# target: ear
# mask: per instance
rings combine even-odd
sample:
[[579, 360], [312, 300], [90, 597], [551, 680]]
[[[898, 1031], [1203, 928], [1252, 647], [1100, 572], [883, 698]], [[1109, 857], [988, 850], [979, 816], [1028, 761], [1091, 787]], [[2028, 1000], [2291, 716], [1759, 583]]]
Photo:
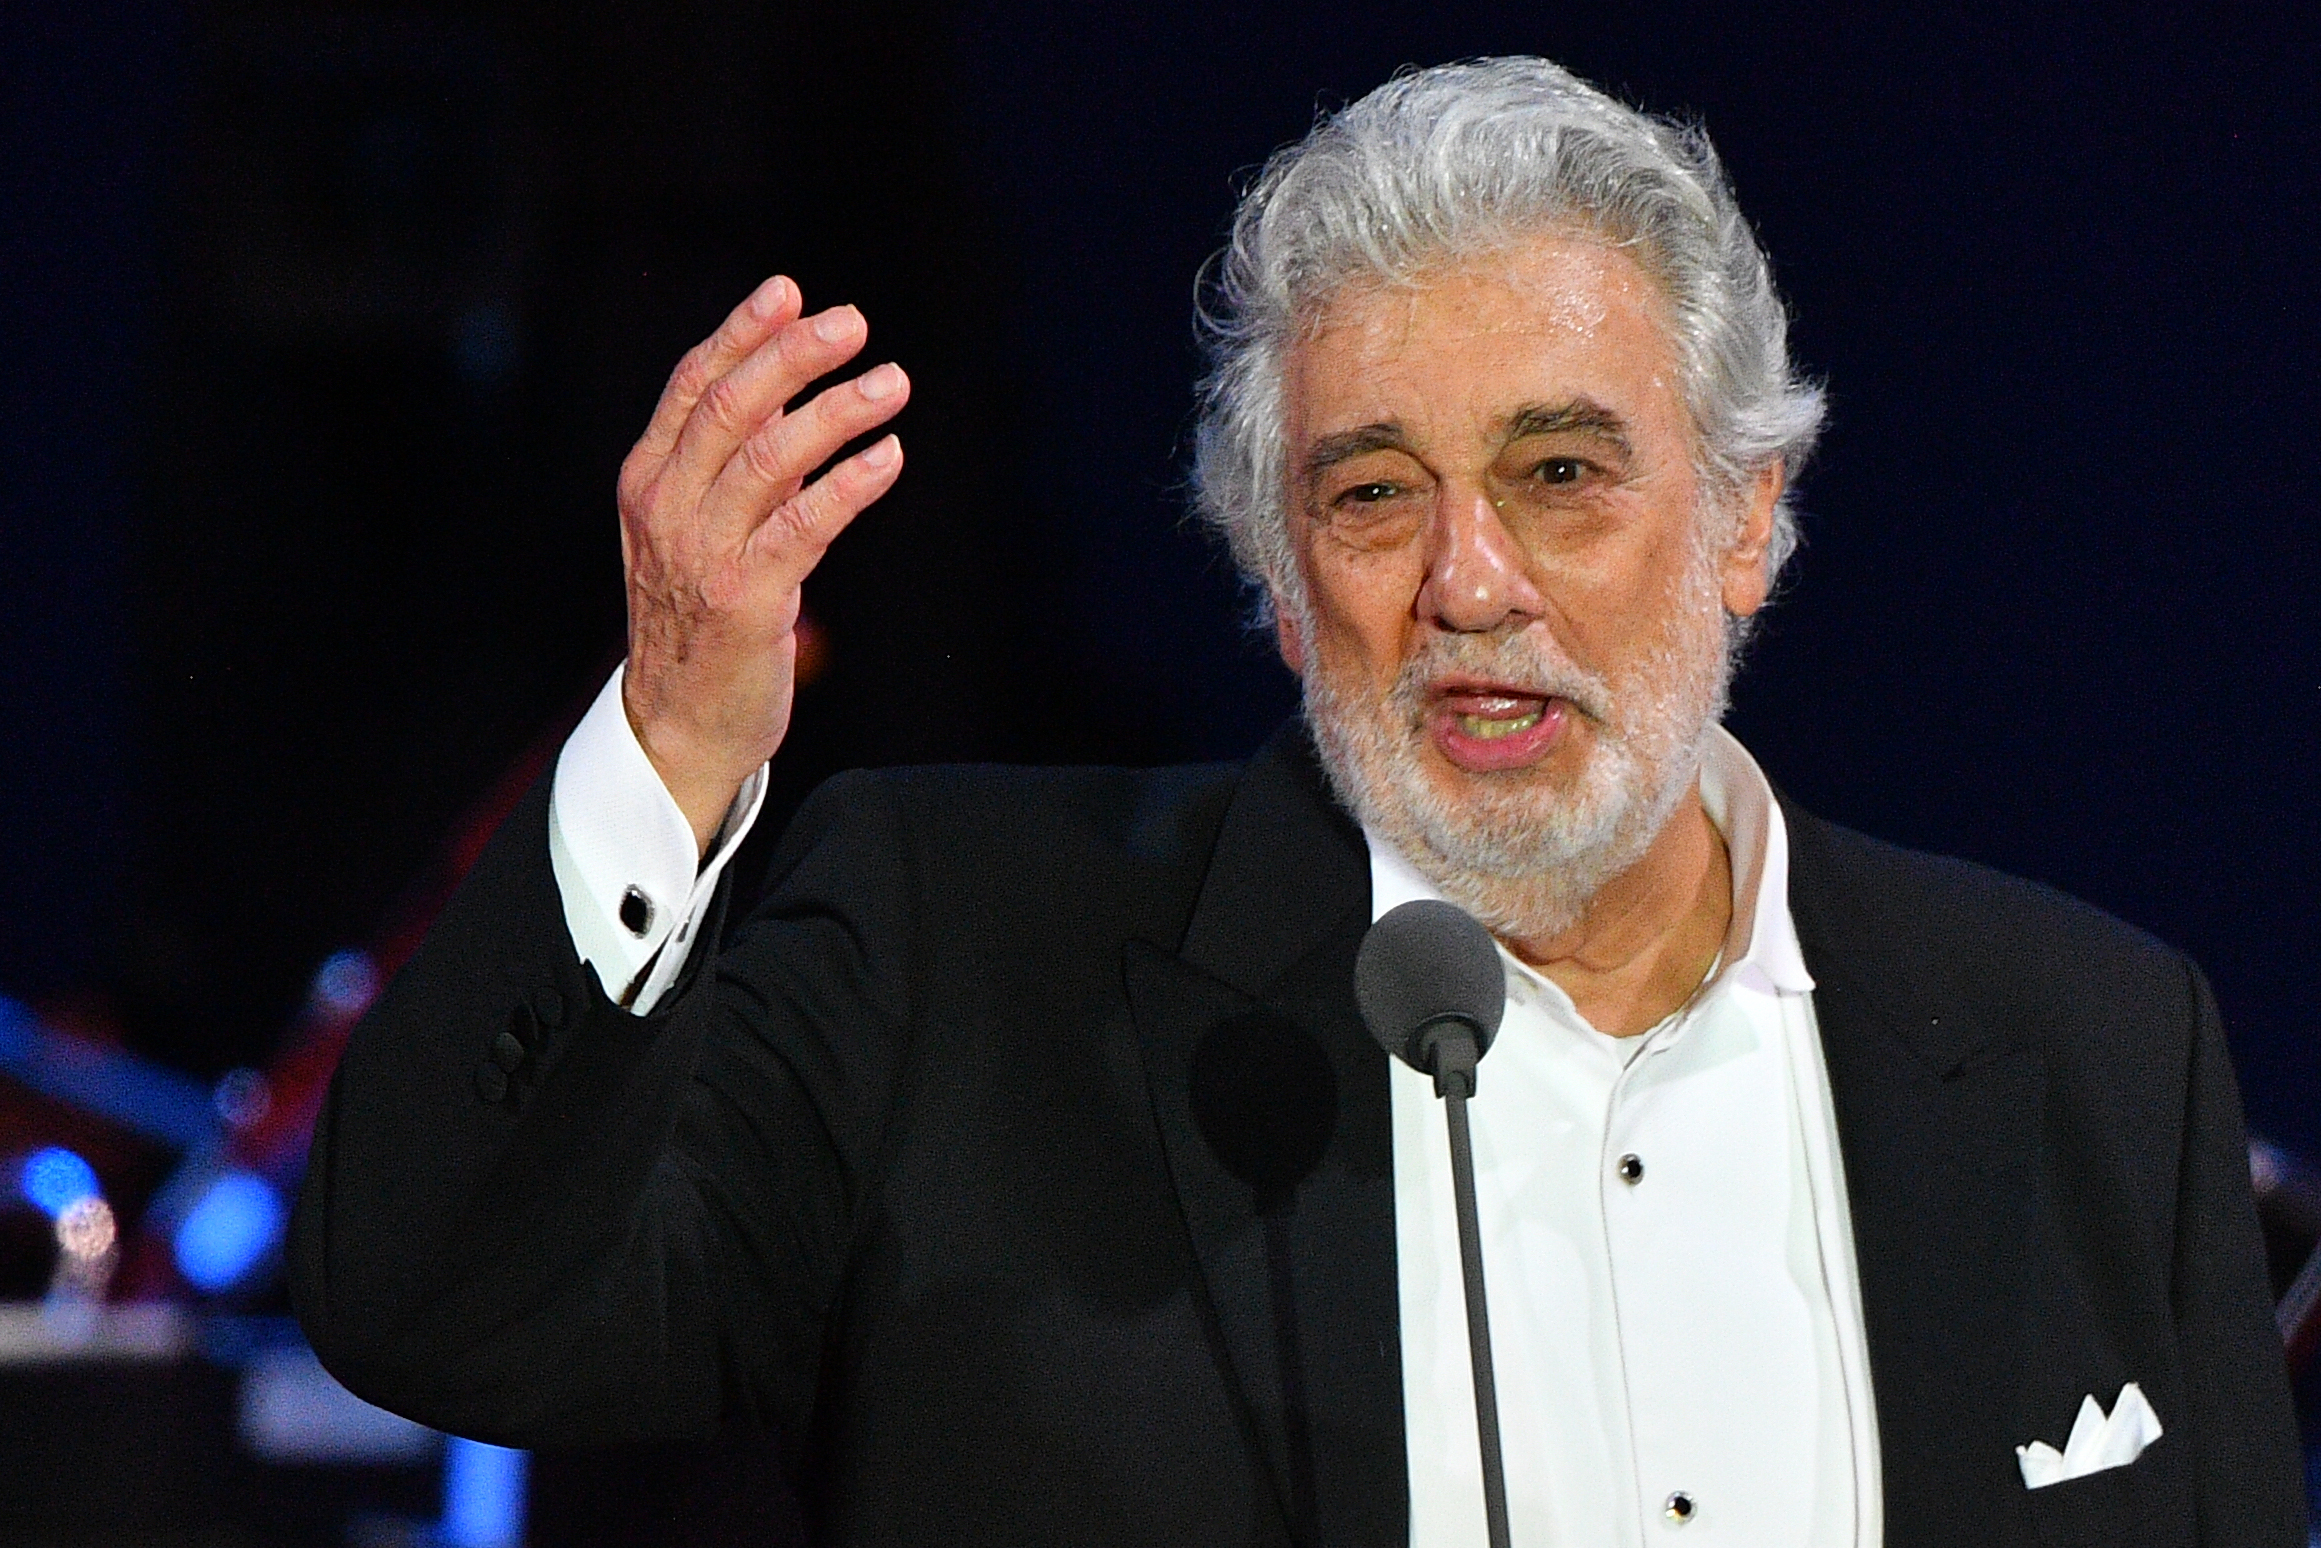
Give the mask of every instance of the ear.
[[1772, 577], [1767, 563], [1775, 510], [1785, 486], [1785, 467], [1777, 462], [1760, 471], [1747, 490], [1745, 507], [1732, 544], [1722, 563], [1721, 590], [1723, 606], [1730, 616], [1746, 618], [1760, 610], [1769, 596]]
[[1269, 593], [1278, 649], [1282, 659], [1293, 675], [1303, 678], [1305, 665], [1303, 645], [1295, 622], [1278, 587], [1269, 589]]

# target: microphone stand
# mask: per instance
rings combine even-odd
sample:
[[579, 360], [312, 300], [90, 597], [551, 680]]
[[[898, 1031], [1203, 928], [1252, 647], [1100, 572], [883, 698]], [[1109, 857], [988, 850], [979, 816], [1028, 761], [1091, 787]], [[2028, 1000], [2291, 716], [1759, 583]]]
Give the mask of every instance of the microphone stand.
[[1477, 1422], [1489, 1548], [1510, 1548], [1502, 1450], [1485, 1293], [1479, 1223], [1467, 1102], [1475, 1091], [1480, 1054], [1475, 1037], [1464, 1022], [1446, 1019], [1422, 1034], [1422, 1045], [1431, 1051], [1434, 1088], [1445, 1103]]
[[1483, 926], [1456, 906], [1439, 898], [1403, 902], [1377, 919], [1364, 939], [1356, 960], [1356, 997], [1366, 1026], [1389, 1054], [1430, 1077], [1446, 1109], [1489, 1548], [1510, 1548], [1501, 1437], [1487, 1314], [1468, 1102], [1475, 1093], [1477, 1065], [1502, 1023], [1506, 987], [1497, 947]]

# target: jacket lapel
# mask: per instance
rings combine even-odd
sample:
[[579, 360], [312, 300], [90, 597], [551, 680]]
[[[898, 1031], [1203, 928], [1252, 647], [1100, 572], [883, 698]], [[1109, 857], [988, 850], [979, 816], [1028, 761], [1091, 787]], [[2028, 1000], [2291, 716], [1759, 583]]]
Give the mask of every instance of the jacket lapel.
[[1122, 964], [1158, 1128], [1215, 1317], [1215, 1329], [1295, 1542], [1385, 1545], [1407, 1541], [1407, 1494], [1395, 1263], [1390, 1112], [1385, 1057], [1364, 1032], [1352, 994], [1354, 957], [1370, 918], [1367, 858], [1359, 833], [1328, 797], [1301, 726], [1292, 723], [1258, 754], [1227, 810], [1199, 899], [1181, 943], [1130, 943]]
[[2028, 1542], [2030, 1527], [2012, 1449], [2025, 1348], [2024, 1297], [2028, 1256], [2037, 1250], [2039, 1126], [2046, 1076], [2037, 1053], [2012, 1045], [2005, 1028], [1979, 1023], [1942, 967], [1915, 949], [1910, 921], [1888, 917], [1893, 898], [1861, 864], [1870, 844], [1783, 804], [1792, 846], [1791, 901], [1804, 954], [1817, 983], [1813, 999], [1829, 1075], [1850, 1204], [1878, 1422], [1888, 1548]]

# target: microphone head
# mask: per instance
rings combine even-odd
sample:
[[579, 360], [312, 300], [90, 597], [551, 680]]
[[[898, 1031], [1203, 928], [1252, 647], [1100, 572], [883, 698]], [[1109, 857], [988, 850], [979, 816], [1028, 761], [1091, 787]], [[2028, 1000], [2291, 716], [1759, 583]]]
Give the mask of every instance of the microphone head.
[[1500, 957], [1488, 931], [1462, 908], [1440, 900], [1417, 900], [1397, 906], [1371, 925], [1357, 953], [1355, 993], [1364, 1021], [1376, 1040], [1391, 1054], [1429, 1075], [1435, 1074], [1427, 1033], [1444, 1021], [1462, 1022], [1474, 1035], [1477, 1057], [1488, 1050], [1504, 1016], [1506, 988]]

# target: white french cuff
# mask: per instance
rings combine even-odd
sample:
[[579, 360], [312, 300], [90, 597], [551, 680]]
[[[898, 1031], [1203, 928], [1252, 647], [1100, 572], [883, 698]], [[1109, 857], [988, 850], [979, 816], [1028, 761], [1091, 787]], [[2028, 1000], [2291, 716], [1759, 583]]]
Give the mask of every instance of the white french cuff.
[[2108, 1417], [2092, 1394], [2084, 1398], [2062, 1452], [2039, 1440], [2015, 1448], [2026, 1488], [2037, 1489], [2131, 1463], [2163, 1433], [2161, 1423], [2136, 1382], [2124, 1385]]
[[636, 739], [621, 702], [624, 668], [616, 670], [564, 745], [557, 762], [549, 815], [550, 858], [568, 930], [580, 960], [594, 967], [606, 993], [638, 1015], [648, 1012], [681, 970], [693, 947], [695, 931], [729, 860], [758, 817], [768, 780], [762, 767], [745, 782], [723, 821], [706, 862], [697, 864], [693, 830]]

